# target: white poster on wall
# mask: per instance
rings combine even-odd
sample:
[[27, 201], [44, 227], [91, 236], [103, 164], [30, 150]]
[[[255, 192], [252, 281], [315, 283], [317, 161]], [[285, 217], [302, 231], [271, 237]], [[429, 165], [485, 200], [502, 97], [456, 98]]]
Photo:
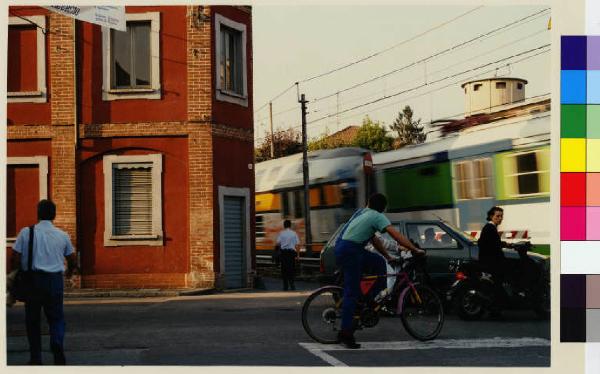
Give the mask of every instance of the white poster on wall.
[[79, 20], [96, 24], [121, 31], [126, 31], [125, 10], [125, 6], [46, 6], [45, 8]]

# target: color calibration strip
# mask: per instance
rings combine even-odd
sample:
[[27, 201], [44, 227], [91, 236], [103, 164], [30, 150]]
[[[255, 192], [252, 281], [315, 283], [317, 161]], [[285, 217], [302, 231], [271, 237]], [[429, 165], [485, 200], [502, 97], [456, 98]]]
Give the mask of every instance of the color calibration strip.
[[600, 342], [600, 36], [562, 36], [561, 41], [561, 139], [560, 143], [561, 171], [561, 215], [560, 219], [561, 259], [561, 342]]

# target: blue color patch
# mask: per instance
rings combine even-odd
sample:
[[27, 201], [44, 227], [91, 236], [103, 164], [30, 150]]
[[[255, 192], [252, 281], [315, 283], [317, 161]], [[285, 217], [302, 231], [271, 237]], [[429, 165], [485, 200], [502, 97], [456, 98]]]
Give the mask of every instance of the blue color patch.
[[590, 104], [600, 104], [600, 71], [596, 70], [587, 70], [587, 103]]
[[561, 70], [561, 104], [586, 104], [586, 70]]
[[586, 53], [587, 41], [586, 36], [561, 36], [561, 70], [586, 70]]

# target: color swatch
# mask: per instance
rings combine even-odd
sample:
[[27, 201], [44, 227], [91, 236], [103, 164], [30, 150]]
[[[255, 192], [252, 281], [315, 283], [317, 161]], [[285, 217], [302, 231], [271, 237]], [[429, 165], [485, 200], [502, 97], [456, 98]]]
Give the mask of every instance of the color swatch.
[[560, 155], [561, 185], [560, 194], [561, 284], [561, 342], [600, 342], [600, 214], [600, 36], [562, 36], [561, 41], [561, 104]]

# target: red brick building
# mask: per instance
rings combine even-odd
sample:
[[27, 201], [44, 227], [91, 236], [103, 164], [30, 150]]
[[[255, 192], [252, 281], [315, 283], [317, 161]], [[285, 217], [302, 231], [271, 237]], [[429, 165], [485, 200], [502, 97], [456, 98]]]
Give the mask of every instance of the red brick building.
[[127, 32], [119, 32], [57, 14], [39, 7], [20, 6], [9, 8], [7, 143], [7, 253], [20, 229], [36, 221], [35, 203], [41, 198], [51, 198], [57, 205], [56, 225], [68, 232], [80, 256], [82, 275], [75, 287], [92, 288], [153, 288], [242, 287], [252, 282], [254, 241], [254, 204], [251, 7], [229, 6], [126, 6]]

